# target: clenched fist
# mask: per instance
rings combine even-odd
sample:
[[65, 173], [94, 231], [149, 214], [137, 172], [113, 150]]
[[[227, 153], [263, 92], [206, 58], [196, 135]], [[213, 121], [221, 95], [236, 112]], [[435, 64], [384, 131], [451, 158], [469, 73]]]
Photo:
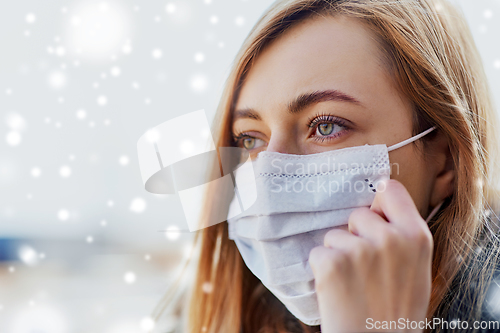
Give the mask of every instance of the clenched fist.
[[401, 319], [413, 321], [425, 320], [431, 292], [431, 268], [433, 245], [432, 235], [426, 223], [420, 215], [411, 197], [404, 186], [396, 180], [388, 180], [384, 191], [378, 191], [370, 208], [359, 208], [351, 213], [348, 223], [348, 230], [334, 229], [325, 234], [324, 246], [315, 247], [310, 251], [309, 261], [315, 277], [315, 283], [322, 322], [321, 327], [323, 333], [373, 331], [368, 323], [378, 321], [397, 321]]

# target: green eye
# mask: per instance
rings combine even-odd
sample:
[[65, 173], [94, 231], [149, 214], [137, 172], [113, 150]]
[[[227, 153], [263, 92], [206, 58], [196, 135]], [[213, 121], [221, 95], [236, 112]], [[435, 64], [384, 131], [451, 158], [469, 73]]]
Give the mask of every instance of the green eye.
[[318, 126], [318, 132], [322, 135], [326, 136], [331, 134], [333, 132], [334, 124], [330, 123], [324, 123], [319, 125]]
[[243, 144], [244, 148], [249, 149], [253, 149], [255, 146], [255, 138], [249, 137], [243, 139]]

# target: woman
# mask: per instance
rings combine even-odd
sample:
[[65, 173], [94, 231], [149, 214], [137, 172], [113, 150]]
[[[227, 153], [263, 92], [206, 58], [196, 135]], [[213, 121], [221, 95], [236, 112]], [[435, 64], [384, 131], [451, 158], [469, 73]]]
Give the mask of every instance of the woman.
[[[386, 183], [386, 191], [377, 193], [371, 206], [357, 209], [349, 216], [348, 224], [325, 233], [323, 244], [310, 251], [309, 262], [314, 274], [321, 326], [307, 325], [290, 312], [247, 267], [234, 241], [228, 237], [228, 224], [224, 222], [202, 230], [197, 238], [201, 242], [198, 270], [193, 288], [188, 320], [189, 332], [319, 332], [344, 332], [375, 331], [369, 320], [381, 322], [402, 319], [418, 322], [428, 319], [471, 321], [487, 318], [483, 305], [497, 261], [496, 220], [496, 160], [495, 115], [481, 61], [465, 21], [458, 11], [442, 0], [279, 0], [271, 6], [253, 28], [237, 56], [223, 92], [216, 121], [217, 147], [237, 146], [248, 150], [254, 158], [262, 151], [298, 155], [318, 154], [343, 148], [380, 144], [392, 145], [435, 127], [433, 131], [410, 144], [390, 152], [392, 180]], [[209, 195], [206, 205], [206, 217], [212, 212]], [[440, 330], [444, 327], [427, 327], [416, 330]]]

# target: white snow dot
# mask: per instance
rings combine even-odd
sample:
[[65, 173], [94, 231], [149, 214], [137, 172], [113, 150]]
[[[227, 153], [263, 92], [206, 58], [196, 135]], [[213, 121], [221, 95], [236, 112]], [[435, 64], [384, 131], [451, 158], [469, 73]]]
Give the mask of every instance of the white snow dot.
[[203, 292], [207, 293], [211, 293], [213, 290], [213, 285], [209, 282], [205, 282], [204, 284], [203, 282], [202, 288]]
[[212, 0], [204, 0], [205, 4], [211, 4]]
[[166, 230], [165, 235], [167, 239], [172, 240], [177, 240], [180, 236], [180, 231], [178, 227], [176, 226], [169, 226]]
[[61, 177], [66, 178], [70, 176], [72, 172], [70, 167], [66, 165], [62, 165], [59, 171]]
[[76, 117], [81, 120], [85, 119], [87, 115], [86, 111], [83, 109], [79, 109], [76, 113]]
[[218, 43], [218, 46], [221, 48], [223, 48], [225, 44], [224, 45], [224, 41], [223, 43], [222, 41]]
[[129, 164], [129, 157], [125, 155], [124, 155], [119, 158], [119, 163], [123, 166], [125, 166]]
[[58, 46], [55, 51], [56, 55], [60, 57], [64, 56], [66, 53], [66, 49], [62, 46]]
[[16, 146], [20, 144], [22, 140], [21, 134], [19, 132], [15, 131], [11, 131], [7, 133], [6, 138], [6, 142], [11, 146]]
[[500, 69], [500, 59], [496, 59], [494, 62], [494, 66], [496, 69]]
[[125, 54], [130, 54], [132, 52], [132, 48], [130, 44], [126, 43], [128, 44], [123, 45], [122, 48], [122, 52]]
[[493, 16], [493, 11], [489, 9], [486, 9], [483, 13], [484, 18], [489, 19]]
[[146, 208], [146, 202], [144, 199], [140, 198], [136, 198], [132, 200], [132, 201], [129, 208], [130, 210], [136, 213], [142, 213]]
[[90, 123], [89, 121], [89, 127], [94, 128], [95, 126], [95, 122], [91, 121]]
[[146, 100], [144, 101], [146, 105], [152, 104], [151, 103], [151, 99], [147, 98], [148, 99], [144, 99]]
[[40, 259], [44, 259], [46, 257], [45, 253], [39, 253], [39, 257]]
[[152, 54], [153, 58], [158, 59], [160, 59], [162, 56], [162, 50], [157, 48], [152, 51]]
[[102, 219], [100, 223], [102, 227], [105, 227], [107, 225], [107, 221], [103, 219], [103, 221]]
[[30, 193], [29, 194], [28, 193], [26, 197], [28, 198], [26, 199], [32, 199], [33, 195]]
[[10, 266], [8, 269], [10, 273], [11, 273], [15, 272], [15, 268], [16, 267]]
[[205, 58], [205, 55], [203, 53], [199, 52], [195, 54], [194, 57], [195, 62], [200, 63], [204, 62]]
[[65, 73], [60, 71], [56, 71], [49, 74], [48, 81], [49, 84], [52, 88], [59, 89], [65, 86], [67, 81]]
[[118, 66], [114, 66], [110, 71], [112, 76], [116, 77], [120, 75], [121, 74], [121, 70]]
[[27, 37], [28, 37], [32, 34], [31, 33], [29, 30], [25, 30], [27, 31], [24, 31], [24, 35]]
[[109, 9], [109, 5], [105, 2], [101, 3], [100, 2], [99, 9], [104, 12], [108, 10]]
[[108, 101], [106, 96], [99, 96], [97, 100], [97, 102], [100, 106], [104, 106], [106, 105]]
[[37, 264], [38, 262], [38, 255], [37, 253], [32, 247], [28, 246], [23, 246], [19, 249], [18, 253], [19, 257], [23, 263], [24, 262], [27, 265], [32, 266]]
[[105, 119], [104, 122], [105, 126], [109, 126], [110, 124], [110, 120], [109, 119]]
[[108, 200], [107, 203], [108, 206], [110, 207], [114, 206], [114, 202], [112, 200]]
[[16, 113], [10, 113], [6, 118], [7, 125], [13, 130], [24, 130], [26, 126], [26, 122], [22, 116]]
[[41, 174], [41, 169], [37, 167], [33, 167], [31, 170], [31, 174], [34, 178], [38, 178]]
[[176, 8], [175, 4], [171, 3], [168, 3], [165, 8], [166, 12], [169, 13], [174, 13], [176, 9]]
[[141, 329], [147, 332], [153, 330], [155, 326], [155, 321], [150, 317], [146, 317], [142, 319], [140, 325], [141, 325]]
[[7, 88], [5, 92], [7, 95], [11, 95], [12, 93], [12, 89], [8, 88], [8, 90]]
[[66, 221], [69, 217], [69, 213], [66, 209], [63, 209], [59, 210], [57, 215], [59, 219], [59, 220], [64, 221]]
[[237, 26], [241, 26], [245, 23], [245, 19], [241, 16], [239, 16], [235, 18], [235, 23]]
[[203, 129], [200, 134], [202, 138], [206, 139], [210, 138], [211, 134], [211, 131], [208, 129]]
[[132, 284], [136, 281], [136, 277], [135, 273], [131, 272], [126, 272], [124, 276], [124, 281], [128, 284]]
[[68, 155], [70, 156], [68, 157], [70, 161], [74, 161], [76, 157], [75, 156], [74, 154], [70, 154], [72, 155]]
[[36, 21], [36, 17], [35, 14], [31, 13], [28, 13], [25, 18], [27, 23], [32, 24]]
[[184, 140], [186, 141], [182, 141], [179, 146], [179, 151], [180, 149], [181, 153], [187, 156], [189, 156], [194, 152], [195, 146], [193, 142], [188, 140]]
[[219, 20], [217, 16], [214, 15], [210, 17], [210, 23], [213, 24], [217, 24]]
[[133, 88], [136, 89], [140, 89], [140, 86], [138, 82], [133, 82], [132, 85]]
[[64, 98], [63, 97], [59, 97], [58, 99], [58, 103], [63, 104], [64, 102]]
[[160, 134], [158, 130], [154, 129], [151, 129], [146, 132], [146, 138], [150, 143], [154, 143], [158, 141], [160, 137]]
[[93, 237], [89, 235], [89, 236], [86, 237], [86, 242], [88, 243], [92, 243], [94, 239], [93, 238]]
[[206, 77], [202, 75], [195, 75], [191, 80], [191, 87], [194, 91], [198, 92], [202, 92], [205, 91], [208, 85], [208, 81]]
[[146, 261], [150, 261], [151, 259], [151, 255], [150, 254], [146, 254], [144, 257], [144, 258]]
[[71, 19], [71, 24], [74, 26], [79, 26], [82, 22], [81, 18], [78, 16], [73, 16]]

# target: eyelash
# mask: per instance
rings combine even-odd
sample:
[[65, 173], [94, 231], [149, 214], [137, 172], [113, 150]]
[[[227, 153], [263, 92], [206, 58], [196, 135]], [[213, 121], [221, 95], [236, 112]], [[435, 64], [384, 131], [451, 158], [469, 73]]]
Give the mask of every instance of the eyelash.
[[251, 137], [253, 137], [249, 135], [245, 132], [240, 132], [237, 134], [233, 134], [233, 139], [234, 143], [237, 143], [244, 138]]
[[[321, 114], [311, 117], [308, 121], [308, 128], [314, 128], [314, 134], [318, 125], [324, 123], [330, 123], [344, 128], [347, 130], [351, 129], [347, 125], [345, 119], [334, 116], [327, 114]], [[334, 134], [336, 135], [319, 137], [315, 136], [314, 139], [319, 142], [324, 142], [328, 140], [332, 140], [343, 134]]]
[[[319, 114], [309, 118], [307, 125], [308, 128], [316, 128], [319, 124], [324, 123], [330, 123], [338, 126], [343, 127], [347, 130], [351, 129], [347, 125], [345, 119], [341, 118], [327, 114]], [[242, 139], [247, 138], [256, 138], [252, 136], [245, 132], [240, 132], [233, 135], [233, 141], [236, 146]], [[316, 137], [313, 139], [319, 142], [324, 142], [327, 140], [331, 140], [343, 134], [337, 134], [332, 136]]]

